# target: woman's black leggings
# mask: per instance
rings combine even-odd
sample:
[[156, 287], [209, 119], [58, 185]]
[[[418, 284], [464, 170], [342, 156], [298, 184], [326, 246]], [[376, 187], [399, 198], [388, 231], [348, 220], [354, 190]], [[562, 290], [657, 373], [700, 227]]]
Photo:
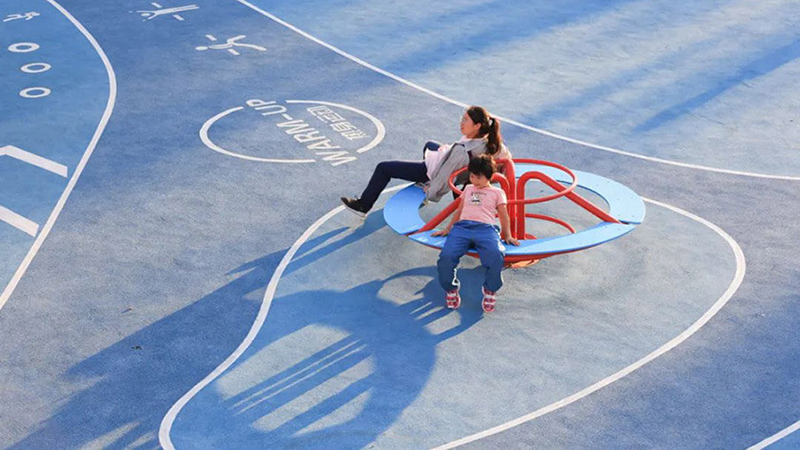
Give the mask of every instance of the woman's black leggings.
[[[360, 197], [361, 205], [370, 210], [381, 193], [392, 179], [401, 179], [414, 182], [428, 182], [427, 167], [424, 161], [384, 161], [377, 165], [367, 186]], [[433, 141], [426, 143], [423, 149], [423, 156], [425, 150], [437, 150], [441, 144]]]

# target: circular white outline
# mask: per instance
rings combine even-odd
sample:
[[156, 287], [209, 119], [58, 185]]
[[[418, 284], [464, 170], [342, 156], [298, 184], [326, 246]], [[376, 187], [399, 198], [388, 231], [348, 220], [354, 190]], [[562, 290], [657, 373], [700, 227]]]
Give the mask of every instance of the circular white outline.
[[[594, 149], [653, 162], [704, 171], [734, 175], [777, 180], [800, 181], [800, 176], [776, 175], [717, 168], [703, 165], [680, 162], [634, 153], [571, 138], [527, 125], [501, 116], [495, 116], [500, 120], [543, 135], [582, 146]], [[334, 46], [323, 41], [268, 12], [244, 0], [235, 0], [238, 2], [267, 17], [277, 23], [326, 48], [358, 64], [417, 90], [454, 105], [467, 108], [467, 104], [450, 98], [421, 86], [362, 60]]]
[[[687, 339], [704, 325], [730, 300], [741, 284], [746, 271], [746, 262], [743, 252], [737, 242], [723, 230], [705, 219], [677, 207], [643, 197], [644, 201], [665, 208], [696, 221], [716, 232], [729, 244], [735, 256], [736, 268], [733, 279], [727, 290], [722, 295], [704, 314], [687, 329], [649, 354], [617, 372], [569, 396], [526, 415], [489, 429], [437, 447], [437, 449], [448, 449], [498, 433], [534, 419], [568, 405], [624, 377], [667, 352]], [[332, 217], [344, 210], [344, 206], [339, 206], [330, 211], [315, 222], [299, 237], [282, 258], [269, 282], [257, 316], [248, 333], [240, 345], [224, 361], [179, 399], [169, 410], [162, 420], [159, 431], [159, 444], [167, 450], [175, 449], [170, 437], [171, 428], [177, 416], [186, 404], [198, 393], [228, 369], [251, 345], [264, 324], [279, 283], [284, 271], [300, 248], [320, 226]], [[404, 188], [411, 184], [402, 184], [383, 191], [386, 193]]]
[[[15, 53], [29, 53], [37, 50], [40, 48], [39, 44], [31, 42], [20, 42], [9, 45], [8, 51]], [[26, 48], [20, 50], [19, 46], [26, 46]]]
[[[245, 160], [258, 162], [279, 163], [316, 163], [317, 161], [313, 159], [279, 159], [265, 158], [246, 155], [241, 154], [227, 150], [217, 145], [209, 138], [208, 133], [212, 125], [221, 119], [235, 112], [243, 110], [244, 106], [237, 106], [224, 111], [207, 120], [202, 126], [199, 132], [201, 141], [210, 149], [219, 153]], [[375, 126], [377, 130], [376, 137], [367, 145], [356, 150], [357, 153], [363, 153], [370, 150], [378, 145], [385, 138], [385, 127], [382, 122], [370, 114], [353, 107], [336, 103], [322, 101], [300, 100], [286, 100], [286, 104], [318, 104], [337, 107], [355, 112], [362, 115], [371, 121]]]
[[216, 115], [205, 122], [199, 132], [201, 141], [210, 149], [219, 153], [241, 159], [250, 161], [276, 163], [314, 163], [317, 161], [312, 159], [298, 160], [293, 160], [273, 159], [256, 157], [232, 152], [216, 145], [208, 136], [208, 132], [211, 126], [217, 121], [230, 114], [245, 109], [241, 106], [231, 108]]
[[[32, 87], [26, 88], [20, 91], [19, 95], [24, 98], [34, 99], [46, 97], [51, 94], [51, 90], [46, 87], [42, 87], [36, 86]], [[28, 93], [35, 90], [41, 91], [42, 94], [34, 95]]]
[[[32, 63], [28, 63], [20, 67], [20, 70], [25, 73], [32, 74], [42, 73], [47, 71], [51, 69], [52, 67], [50, 64], [42, 62], [34, 62]], [[42, 66], [43, 68], [39, 70], [35, 70], [30, 68], [32, 66]]]
[[375, 147], [384, 139], [386, 130], [382, 122], [370, 114], [355, 108], [341, 104], [323, 101], [299, 100], [287, 100], [286, 103], [295, 103], [318, 104], [337, 107], [355, 112], [368, 118], [376, 128], [377, 132], [376, 137], [371, 142], [355, 151], [358, 153], [363, 153], [368, 151]]

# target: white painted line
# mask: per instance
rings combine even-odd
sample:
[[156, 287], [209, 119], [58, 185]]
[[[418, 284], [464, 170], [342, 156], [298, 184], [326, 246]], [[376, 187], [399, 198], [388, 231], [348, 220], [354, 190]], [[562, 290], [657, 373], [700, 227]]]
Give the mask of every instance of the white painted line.
[[357, 150], [357, 153], [363, 153], [368, 151], [375, 147], [384, 139], [386, 131], [385, 127], [382, 122], [370, 114], [356, 108], [336, 103], [321, 101], [299, 100], [287, 100], [286, 103], [305, 103], [318, 104], [337, 107], [355, 112], [362, 115], [370, 120], [376, 128], [377, 134], [373, 140], [365, 146]]
[[368, 63], [325, 42], [303, 31], [291, 24], [252, 4], [245, 0], [235, 0], [240, 3], [267, 17], [285, 27], [318, 44], [358, 64], [408, 86], [449, 103], [465, 108], [469, 105], [455, 100], [413, 83], [398, 76]]
[[14, 212], [7, 208], [0, 206], [0, 221], [5, 222], [31, 236], [35, 237], [39, 227], [39, 225], [31, 220], [24, 217]]
[[[502, 424], [490, 429], [438, 447], [440, 449], [451, 448], [495, 434], [539, 417], [576, 401], [620, 379], [677, 346], [702, 327], [722, 308], [738, 289], [745, 275], [746, 265], [743, 252], [735, 240], [714, 224], [700, 217], [670, 205], [653, 200], [645, 199], [645, 201], [668, 209], [698, 222], [710, 228], [722, 237], [729, 245], [734, 253], [736, 264], [735, 274], [728, 288], [706, 313], [686, 330], [653, 352], [618, 372], [572, 395], [512, 421]], [[245, 339], [240, 345], [226, 360], [182, 397], [171, 408], [162, 421], [159, 433], [159, 442], [166, 450], [173, 450], [174, 446], [169, 435], [175, 419], [183, 407], [200, 391], [218, 377], [237, 360], [252, 343], [263, 325], [276, 291], [279, 280], [294, 255], [306, 240], [326, 221], [343, 210], [344, 206], [339, 206], [325, 215], [311, 226], [292, 246], [281, 261], [269, 283], [258, 315]], [[382, 191], [386, 193], [401, 189], [410, 184], [404, 184]]]
[[663, 207], [700, 223], [711, 229], [723, 238], [729, 245], [734, 255], [736, 263], [736, 269], [732, 280], [728, 288], [718, 300], [694, 323], [680, 334], [646, 356], [617, 372], [565, 398], [550, 404], [528, 414], [486, 430], [437, 447], [433, 450], [451, 449], [504, 431], [530, 421], [568, 405], [585, 397], [617, 381], [676, 347], [696, 332], [710, 320], [730, 299], [738, 289], [744, 278], [746, 270], [746, 265], [744, 253], [736, 241], [722, 229], [707, 220], [688, 212], [664, 203], [649, 199], [643, 198], [647, 202]]
[[48, 159], [26, 151], [17, 147], [10, 145], [0, 147], [0, 156], [9, 156], [48, 171], [66, 178], [68, 173], [68, 170], [66, 166]]
[[315, 163], [316, 161], [312, 159], [301, 159], [295, 160], [275, 159], [263, 158], [240, 154], [229, 151], [218, 146], [209, 138], [208, 133], [211, 126], [216, 122], [226, 116], [233, 113], [244, 109], [245, 108], [240, 106], [229, 109], [218, 114], [205, 122], [201, 128], [199, 133], [201, 141], [209, 148], [219, 153], [245, 160], [261, 162], [280, 163]]
[[800, 430], [800, 421], [798, 421], [783, 430], [768, 438], [748, 448], [747, 450], [761, 450], [774, 443], [799, 430]]
[[[522, 128], [557, 139], [589, 148], [658, 163], [699, 170], [734, 175], [780, 180], [800, 181], [800, 176], [794, 176], [774, 175], [743, 171], [730, 170], [695, 164], [686, 163], [654, 157], [644, 155], [595, 144], [571, 138], [537, 128], [500, 116], [496, 116], [503, 122], [515, 125]], [[235, 0], [308, 39], [358, 64], [417, 90], [449, 103], [465, 108], [470, 106], [464, 103], [450, 98], [423, 87], [364, 61], [334, 46], [323, 41], [245, 0]]]
[[[198, 393], [228, 369], [249, 347], [257, 336], [265, 321], [280, 280], [286, 268], [302, 245], [312, 236], [314, 232], [328, 220], [345, 209], [343, 205], [333, 209], [310, 226], [290, 248], [281, 260], [269, 282], [257, 317], [243, 341], [231, 355], [212, 372], [179, 399], [169, 410], [162, 420], [159, 431], [159, 443], [166, 450], [175, 450], [170, 435], [171, 429], [175, 419], [186, 404]], [[407, 187], [411, 184], [403, 184], [382, 191], [388, 193]]]
[[61, 13], [82, 33], [95, 49], [103, 62], [109, 78], [109, 96], [104, 113], [87, 148], [75, 169], [72, 176], [52, 212], [26, 256], [8, 284], [0, 295], [0, 310], [4, 306], [48, 235], [65, 204], [83, 170], [92, 154], [109, 120], [115, 103], [117, 88], [115, 74], [106, 55], [93, 36], [73, 16], [54, 0], [46, 0]]

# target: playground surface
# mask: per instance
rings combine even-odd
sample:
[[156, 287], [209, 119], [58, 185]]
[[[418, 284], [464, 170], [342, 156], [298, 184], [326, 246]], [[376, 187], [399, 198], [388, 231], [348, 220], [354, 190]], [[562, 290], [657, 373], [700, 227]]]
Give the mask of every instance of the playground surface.
[[[466, 0], [446, 2], [220, 0], [84, 2], [73, 0], [7, 0], [0, 5], [0, 436], [0, 448], [655, 448], [800, 448], [800, 354], [798, 300], [800, 141], [799, 5], [790, 1], [631, 1], [505, 2]], [[483, 105], [501, 120], [504, 139], [515, 157], [550, 161], [621, 183], [643, 197], [647, 218], [629, 234], [597, 247], [505, 271], [496, 312], [485, 314], [480, 307], [481, 265], [471, 257], [462, 260], [462, 307], [449, 311], [435, 275], [438, 253], [392, 231], [381, 209], [406, 183], [392, 183], [365, 221], [343, 210], [338, 197], [358, 195], [378, 161], [418, 158], [424, 142], [458, 140], [458, 123], [466, 105]], [[564, 198], [535, 207], [585, 228], [597, 223]], [[419, 210], [428, 219], [446, 205], [445, 201]], [[535, 224], [536, 234], [558, 234], [557, 227]], [[579, 193], [603, 205], [589, 189]], [[532, 185], [528, 196], [548, 192]]]

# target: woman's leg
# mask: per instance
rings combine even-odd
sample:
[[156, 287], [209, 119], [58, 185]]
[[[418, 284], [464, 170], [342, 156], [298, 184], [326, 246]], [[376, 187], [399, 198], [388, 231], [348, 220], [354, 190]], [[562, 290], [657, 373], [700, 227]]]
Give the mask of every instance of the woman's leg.
[[476, 231], [474, 238], [474, 243], [479, 255], [482, 265], [486, 268], [485, 280], [483, 286], [489, 291], [496, 292], [502, 287], [503, 283], [501, 272], [504, 266], [504, 254], [505, 248], [502, 243], [499, 235], [497, 231], [493, 226], [486, 224], [486, 227], [481, 227], [480, 231]]
[[367, 186], [361, 195], [359, 200], [361, 204], [367, 211], [371, 209], [382, 191], [387, 186], [391, 179], [396, 178], [416, 182], [424, 182], [428, 181], [426, 164], [421, 161], [416, 162], [402, 161], [384, 161], [377, 165]]
[[429, 141], [424, 145], [423, 150], [423, 159], [427, 150], [436, 151], [440, 148], [442, 144], [438, 142], [434, 141]]
[[448, 292], [459, 289], [460, 283], [457, 278], [457, 267], [461, 258], [467, 251], [471, 243], [471, 240], [467, 232], [463, 227], [456, 223], [448, 234], [447, 239], [437, 262], [437, 268], [439, 277], [439, 281], [444, 290]]

